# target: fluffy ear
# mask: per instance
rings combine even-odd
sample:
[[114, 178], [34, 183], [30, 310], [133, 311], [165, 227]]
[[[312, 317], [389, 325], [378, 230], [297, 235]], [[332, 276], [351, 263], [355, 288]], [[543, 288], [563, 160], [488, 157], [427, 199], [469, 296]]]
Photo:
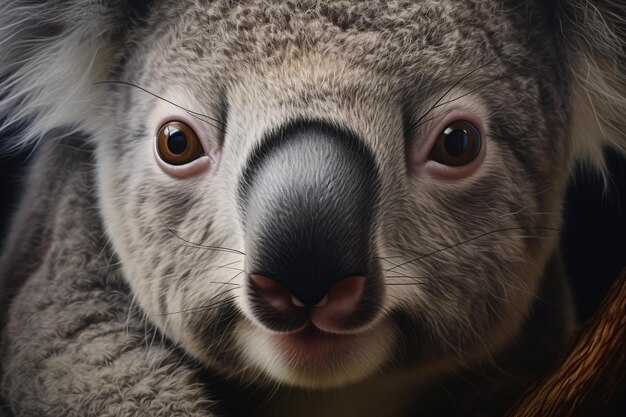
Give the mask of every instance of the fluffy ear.
[[20, 138], [2, 146], [4, 150], [23, 147], [35, 143], [44, 135], [49, 136], [56, 128], [63, 127], [65, 133], [80, 130], [89, 132], [91, 116], [97, 110], [99, 89], [92, 84], [97, 80], [105, 78], [110, 68], [112, 56], [124, 31], [124, 25], [128, 25], [133, 13], [129, 4], [134, 0], [45, 0], [41, 1], [23, 0], [3, 0], [0, 11], [0, 131], [24, 122], [26, 129], [20, 131]]
[[560, 25], [560, 36], [567, 53], [573, 76], [573, 94], [572, 98], [573, 112], [572, 128], [575, 155], [578, 160], [595, 165], [604, 173], [605, 169], [603, 154], [603, 147], [610, 146], [626, 155], [626, 0], [559, 0], [557, 4], [556, 11]]

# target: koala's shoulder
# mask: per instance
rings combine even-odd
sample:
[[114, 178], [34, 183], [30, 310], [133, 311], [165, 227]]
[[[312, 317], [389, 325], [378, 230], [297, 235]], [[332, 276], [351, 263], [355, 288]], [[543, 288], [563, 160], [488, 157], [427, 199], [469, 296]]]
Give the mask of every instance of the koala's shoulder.
[[[2, 243], [3, 252], [0, 258], [0, 323], [12, 296], [17, 293], [27, 277], [42, 265], [51, 246], [74, 239], [79, 241], [82, 237], [71, 235], [72, 223], [89, 220], [72, 216], [72, 213], [85, 212], [96, 214], [98, 210], [95, 194], [95, 184], [92, 173], [93, 167], [93, 152], [82, 139], [69, 137], [57, 142], [44, 143], [34, 151], [34, 155], [28, 166], [28, 173], [23, 183], [24, 192], [14, 214], [8, 235]], [[93, 224], [92, 228], [97, 228], [99, 224]]]

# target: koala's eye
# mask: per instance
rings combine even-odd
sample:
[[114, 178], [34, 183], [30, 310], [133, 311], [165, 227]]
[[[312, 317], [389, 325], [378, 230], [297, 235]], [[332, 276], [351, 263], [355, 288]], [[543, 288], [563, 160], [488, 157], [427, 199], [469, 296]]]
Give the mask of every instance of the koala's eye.
[[160, 128], [157, 134], [157, 149], [159, 157], [165, 162], [171, 165], [185, 165], [201, 157], [204, 153], [203, 149], [197, 134], [189, 125], [179, 121], [169, 121]]
[[462, 166], [471, 162], [479, 155], [482, 144], [481, 134], [478, 128], [472, 123], [465, 120], [459, 120], [451, 123], [440, 133], [431, 151], [429, 158], [441, 164], [452, 166]]

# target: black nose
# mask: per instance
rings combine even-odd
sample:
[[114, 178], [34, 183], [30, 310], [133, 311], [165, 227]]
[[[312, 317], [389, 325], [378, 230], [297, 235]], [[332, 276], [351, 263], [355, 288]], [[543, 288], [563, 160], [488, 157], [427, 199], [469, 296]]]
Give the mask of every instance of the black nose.
[[372, 153], [359, 137], [350, 131], [314, 121], [299, 121], [266, 135], [261, 145], [250, 157], [240, 182], [240, 205], [245, 223], [247, 266], [248, 272], [272, 278], [304, 304], [314, 305], [320, 302], [333, 284], [347, 276], [368, 276], [368, 262], [372, 238], [372, 222], [377, 202], [379, 176]]

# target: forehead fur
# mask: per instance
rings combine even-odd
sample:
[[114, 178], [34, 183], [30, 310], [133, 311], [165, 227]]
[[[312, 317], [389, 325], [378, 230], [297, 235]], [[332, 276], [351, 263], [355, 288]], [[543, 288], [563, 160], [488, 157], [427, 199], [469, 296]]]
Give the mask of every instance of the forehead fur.
[[[342, 63], [344, 67], [362, 67], [372, 74], [383, 74], [386, 80], [418, 81], [426, 77], [445, 83], [467, 70], [492, 61], [497, 61], [497, 70], [504, 68], [519, 73], [554, 73], [559, 54], [552, 50], [554, 59], [548, 62], [533, 54], [533, 43], [528, 42], [529, 33], [515, 25], [515, 12], [506, 12], [498, 2], [486, 1], [479, 2], [449, 0], [445, 1], [348, 1], [326, 2], [302, 1], [249, 1], [236, 3], [213, 1], [174, 6], [174, 10], [162, 9], [135, 31], [137, 47], [146, 49], [134, 54], [142, 58], [128, 72], [144, 68], [147, 61], [152, 71], [142, 75], [149, 78], [178, 78], [196, 74], [200, 76], [209, 73], [214, 82], [231, 79], [246, 73], [262, 73], [314, 54], [324, 58], [328, 62]], [[535, 42], [544, 48], [552, 42], [547, 32], [543, 37], [535, 35]]]

